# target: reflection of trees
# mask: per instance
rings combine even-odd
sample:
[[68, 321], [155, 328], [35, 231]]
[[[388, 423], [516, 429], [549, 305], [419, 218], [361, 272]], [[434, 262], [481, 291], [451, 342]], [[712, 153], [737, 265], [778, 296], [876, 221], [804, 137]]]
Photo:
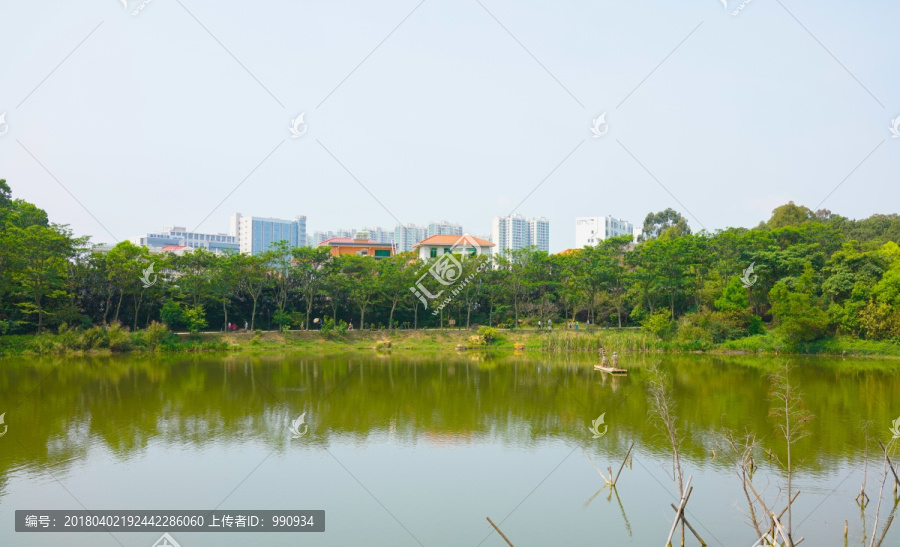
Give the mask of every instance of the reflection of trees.
[[[310, 432], [303, 442], [326, 445], [333, 434], [365, 440], [373, 434], [411, 443], [440, 439], [492, 439], [529, 446], [553, 437], [584, 441], [588, 421], [605, 410], [609, 433], [593, 449], [620, 457], [633, 439], [645, 454], [667, 455], [669, 447], [648, 421], [643, 368], [652, 360], [672, 374], [672, 390], [678, 406], [684, 458], [708, 462], [709, 438], [725, 429], [754, 431], [765, 449], [782, 450], [765, 415], [770, 407], [764, 373], [778, 366], [778, 361], [753, 357], [727, 358], [688, 356], [633, 356], [624, 364], [631, 372], [613, 384], [591, 369], [593, 355], [568, 355], [547, 360], [527, 355], [489, 355], [473, 360], [471, 354], [377, 358], [367, 352], [314, 358], [298, 355], [156, 356], [80, 359], [5, 359], [0, 367], [0, 401], [4, 401], [10, 432], [1, 440], [0, 475], [21, 465], [64, 466], [99, 442], [122, 458], [139, 453], [151, 442], [202, 446], [210, 442], [262, 442], [280, 451], [288, 448], [287, 422], [306, 410]], [[885, 407], [900, 390], [899, 376], [877, 361], [865, 363], [866, 373], [847, 370], [861, 364], [837, 360], [835, 365], [816, 365], [800, 361], [795, 375], [812, 413], [822, 418], [811, 423], [811, 435], [795, 444], [800, 469], [818, 469], [862, 452], [865, 434], [856, 425], [861, 419], [887, 425], [892, 418]]]

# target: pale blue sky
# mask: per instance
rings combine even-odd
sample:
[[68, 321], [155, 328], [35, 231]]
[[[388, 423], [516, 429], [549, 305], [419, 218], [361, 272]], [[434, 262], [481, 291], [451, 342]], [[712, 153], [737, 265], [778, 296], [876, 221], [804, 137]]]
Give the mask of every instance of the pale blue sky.
[[[735, 17], [718, 0], [563, 2], [490, 0], [408, 0], [392, 2], [338, 2], [153, 0], [135, 17], [117, 0], [21, 2], [0, 1], [0, 113], [7, 112], [8, 133], [0, 137], [0, 178], [7, 178], [15, 194], [46, 209], [53, 220], [104, 243], [174, 224], [224, 233], [231, 213], [288, 218], [305, 213], [310, 231], [403, 223], [445, 219], [462, 223], [469, 233], [489, 234], [492, 216], [516, 212], [551, 219], [551, 252], [574, 245], [574, 217], [611, 214], [639, 224], [648, 212], [673, 207], [685, 213], [694, 229], [755, 225], [788, 199], [814, 208], [844, 181], [822, 206], [852, 218], [900, 211], [900, 139], [891, 139], [890, 121], [900, 114], [900, 2], [753, 0]], [[290, 139], [289, 122], [303, 111], [309, 130], [299, 139]], [[609, 133], [592, 139], [591, 119], [606, 111]], [[83, 204], [82, 208], [47, 171]]]

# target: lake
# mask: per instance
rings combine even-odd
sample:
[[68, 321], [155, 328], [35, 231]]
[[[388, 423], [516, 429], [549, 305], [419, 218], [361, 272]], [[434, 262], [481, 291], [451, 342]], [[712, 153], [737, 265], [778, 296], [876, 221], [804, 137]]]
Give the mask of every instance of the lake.
[[[489, 516], [515, 545], [663, 545], [678, 501], [672, 477], [671, 448], [657, 419], [648, 414], [648, 366], [657, 365], [671, 377], [685, 478], [693, 476], [687, 518], [709, 545], [749, 546], [757, 539], [744, 514], [748, 510], [736, 469], [720, 446], [725, 432], [754, 432], [761, 441], [753, 483], [771, 501], [785, 483], [778, 465], [763, 450], [784, 461], [785, 445], [769, 416], [769, 377], [787, 358], [745, 356], [655, 355], [625, 356], [619, 363], [630, 370], [626, 377], [612, 377], [592, 370], [593, 356], [492, 355], [478, 352], [421, 355], [360, 353], [319, 356], [300, 354], [25, 358], [0, 359], [0, 409], [8, 429], [0, 439], [0, 546], [151, 546], [163, 532], [15, 533], [13, 511], [60, 509], [254, 510], [269, 509], [326, 510], [325, 533], [171, 533], [182, 547], [266, 545], [507, 545], [486, 520]], [[861, 544], [863, 523], [871, 531], [883, 470], [876, 439], [891, 440], [890, 424], [900, 414], [898, 361], [791, 358], [792, 377], [813, 417], [806, 437], [794, 444], [794, 489], [801, 492], [793, 508], [794, 536], [811, 546], [843, 545], [844, 520], [849, 522], [849, 545]], [[866, 465], [866, 422], [870, 423], [868, 494], [872, 500], [863, 516], [855, 501]], [[613, 492], [594, 468], [617, 470], [631, 442], [635, 448]], [[900, 524], [893, 524], [884, 545], [900, 545]], [[894, 504], [888, 481], [881, 523]], [[305, 413], [299, 439], [288, 428]], [[588, 428], [601, 413], [605, 417], [595, 436]]]

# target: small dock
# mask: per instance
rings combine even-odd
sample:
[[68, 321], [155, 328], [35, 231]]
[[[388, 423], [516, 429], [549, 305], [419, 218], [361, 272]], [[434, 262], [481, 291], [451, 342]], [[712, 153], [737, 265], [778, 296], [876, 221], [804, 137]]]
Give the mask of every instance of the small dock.
[[628, 371], [625, 369], [610, 367], [597, 364], [599, 365], [594, 365], [594, 370], [595, 370], [611, 374], [627, 374]]

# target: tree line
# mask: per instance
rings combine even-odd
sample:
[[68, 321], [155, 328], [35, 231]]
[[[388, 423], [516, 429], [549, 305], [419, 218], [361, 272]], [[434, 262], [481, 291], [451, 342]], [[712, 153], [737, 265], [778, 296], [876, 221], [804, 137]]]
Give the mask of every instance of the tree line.
[[791, 202], [775, 209], [770, 219], [755, 227], [692, 233], [686, 219], [672, 209], [648, 215], [637, 244], [628, 236], [609, 238], [596, 245], [554, 254], [524, 248], [504, 256], [459, 257], [458, 283], [450, 301], [422, 299], [411, 290], [439, 257], [423, 264], [413, 252], [382, 259], [358, 256], [331, 257], [328, 248], [290, 247], [283, 241], [262, 255], [219, 255], [200, 249], [181, 255], [159, 255], [123, 240], [106, 253], [92, 253], [89, 238], [75, 236], [67, 226], [50, 223], [45, 211], [13, 196], [5, 180], [0, 179], [0, 334], [28, 334], [66, 326], [80, 328], [117, 323], [136, 331], [159, 321], [174, 330], [225, 330], [231, 323], [256, 329], [331, 329], [354, 323], [355, 328], [425, 328], [484, 325], [514, 328], [548, 324], [600, 327], [638, 326], [698, 347], [772, 330], [793, 344], [841, 334], [876, 340], [900, 340], [900, 216], [891, 213], [854, 221], [825, 210], [814, 211]]

